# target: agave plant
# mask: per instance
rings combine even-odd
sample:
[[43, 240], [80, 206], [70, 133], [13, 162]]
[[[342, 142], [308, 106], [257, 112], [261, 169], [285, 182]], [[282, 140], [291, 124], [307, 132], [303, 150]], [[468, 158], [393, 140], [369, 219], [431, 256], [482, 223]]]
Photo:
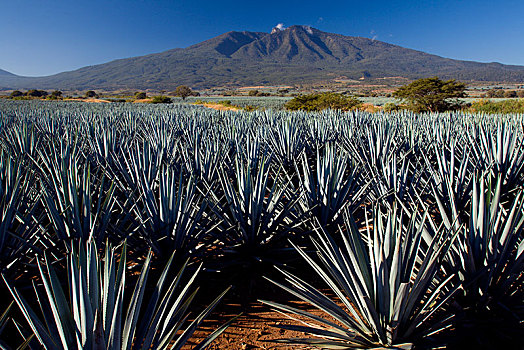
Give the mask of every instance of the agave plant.
[[[12, 307], [14, 302], [11, 302], [7, 308], [0, 315], [0, 338], [7, 324], [10, 319], [9, 314], [10, 310]], [[0, 341], [0, 348], [2, 349], [6, 348], [7, 345], [1, 340]]]
[[[263, 156], [258, 159], [248, 162], [243, 161], [237, 156], [233, 176], [233, 181], [229, 178], [227, 169], [221, 168], [219, 175], [221, 185], [219, 189], [215, 188], [209, 191], [213, 203], [211, 208], [220, 222], [214, 233], [217, 240], [223, 244], [227, 252], [238, 254], [259, 260], [264, 251], [283, 239], [289, 234], [298, 220], [300, 214], [295, 207], [298, 197], [297, 193], [290, 191], [286, 183], [277, 175], [272, 174], [270, 157]], [[259, 165], [252, 168], [253, 163]]]
[[460, 246], [463, 250], [462, 254], [463, 258], [465, 278], [470, 280], [472, 284], [465, 284], [467, 293], [474, 293], [485, 299], [496, 291], [498, 299], [503, 302], [504, 298], [515, 297], [515, 288], [523, 285], [524, 277], [522, 273], [524, 269], [524, 201], [522, 197], [522, 191], [518, 192], [511, 205], [505, 210], [501, 202], [502, 177], [499, 175], [494, 185], [494, 179], [474, 178], [473, 193], [469, 226], [467, 233], [461, 236]]
[[[7, 326], [9, 321], [13, 321], [12, 322], [20, 331], [20, 327], [17, 323], [9, 314], [14, 304], [13, 300], [1, 315], [0, 313], [0, 349], [5, 350], [10, 349], [7, 343], [2, 340], [8, 337], [2, 336]], [[34, 334], [29, 335], [25, 336], [20, 332], [22, 335], [23, 343], [17, 347], [17, 350], [22, 350], [27, 348], [31, 349], [31, 345], [34, 340]]]
[[306, 146], [306, 141], [304, 135], [303, 136], [304, 131], [299, 119], [297, 118], [288, 117], [288, 118], [282, 120], [276, 125], [272, 126], [268, 134], [268, 141], [278, 161], [286, 167], [292, 167], [299, 155]]
[[17, 121], [7, 128], [3, 128], [2, 133], [3, 133], [1, 142], [5, 150], [11, 154], [19, 155], [19, 158], [34, 157], [39, 146], [39, 135], [37, 131], [35, 131], [35, 124], [28, 121]]
[[21, 163], [13, 159], [3, 151], [0, 151], [0, 252], [0, 271], [4, 271], [20, 260], [26, 258], [31, 250], [39, 251], [36, 242], [38, 239], [38, 233], [34, 223], [35, 209], [37, 201], [35, 198], [31, 198], [30, 194], [31, 188], [34, 183], [31, 174], [23, 174]]
[[120, 191], [128, 196], [133, 217], [136, 223], [136, 229], [141, 238], [159, 255], [166, 259], [175, 251], [177, 255], [176, 261], [184, 260], [189, 256], [196, 256], [195, 248], [207, 237], [207, 221], [204, 215], [207, 207], [207, 201], [199, 194], [196, 184], [197, 176], [187, 176], [175, 166], [167, 163], [162, 149], [155, 149], [152, 145], [145, 143], [142, 149], [138, 146], [134, 147], [129, 155], [122, 157], [114, 177]]
[[119, 222], [112, 214], [115, 202], [114, 193], [114, 187], [103, 174], [93, 173], [90, 164], [82, 161], [78, 144], [67, 144], [61, 141], [57, 147], [53, 142], [49, 153], [39, 150], [39, 172], [44, 192], [42, 202], [48, 217], [51, 235], [59, 240], [68, 241], [72, 239], [80, 239], [87, 240], [94, 236], [98, 243], [104, 240], [110, 226], [119, 227]]
[[89, 125], [87, 135], [87, 142], [89, 145], [89, 149], [91, 153], [97, 160], [97, 161], [103, 165], [108, 164], [113, 164], [116, 160], [115, 158], [121, 153], [123, 148], [125, 148], [125, 140], [118, 130], [115, 121], [102, 120], [97, 122], [96, 122]]
[[337, 223], [344, 208], [349, 208], [351, 212], [357, 209], [364, 199], [369, 183], [360, 183], [357, 167], [353, 167], [353, 169], [348, 169], [351, 163], [349, 155], [342, 151], [337, 152], [336, 147], [331, 143], [327, 143], [322, 153], [317, 148], [316, 159], [316, 166], [311, 167], [304, 152], [302, 155], [302, 173], [297, 163], [297, 173], [302, 175], [298, 177], [304, 194], [304, 208], [313, 214], [324, 228], [327, 224]]
[[224, 159], [225, 153], [225, 149], [218, 139], [210, 139], [202, 140], [198, 137], [193, 146], [188, 148], [185, 144], [179, 148], [182, 156], [186, 170], [200, 181], [204, 181], [209, 184], [213, 183], [218, 177], [218, 170]]
[[[272, 281], [297, 297], [323, 311], [335, 321], [292, 307], [268, 301], [263, 302], [285, 313], [299, 315], [308, 319], [303, 326], [280, 326], [283, 328], [310, 333], [317, 338], [300, 338], [277, 340], [281, 342], [306, 344], [326, 349], [341, 349], [386, 347], [409, 343], [447, 327], [450, 320], [441, 315], [451, 297], [461, 286], [455, 282], [455, 275], [440, 276], [441, 262], [448, 252], [454, 236], [452, 232], [429, 232], [425, 222], [427, 214], [412, 213], [405, 223], [403, 210], [394, 205], [389, 212], [383, 213], [379, 208], [375, 208], [372, 222], [367, 220], [365, 233], [360, 233], [350, 218], [346, 216], [348, 231], [340, 231], [345, 245], [338, 247], [333, 238], [320, 230], [313, 241], [321, 266], [300, 247], [294, 246], [302, 256], [336, 296], [338, 300], [332, 300], [309, 283], [281, 269], [287, 285]], [[424, 231], [433, 237], [427, 246], [423, 238]]]
[[[227, 291], [222, 293], [191, 322], [187, 322], [190, 304], [197, 291], [190, 291], [200, 268], [185, 282], [186, 263], [173, 280], [168, 275], [172, 268], [170, 259], [152, 288], [148, 299], [146, 295], [152, 255], [150, 251], [145, 260], [135, 286], [128, 299], [125, 295], [125, 291], [128, 286], [126, 273], [127, 265], [125, 243], [119, 253], [113, 248], [106, 244], [104, 259], [99, 259], [97, 247], [92, 239], [85, 244], [81, 244], [77, 250], [74, 243], [68, 256], [67, 278], [61, 278], [45, 254], [43, 262], [37, 260], [43, 289], [34, 283], [34, 290], [44, 318], [39, 317], [28, 302], [13, 284], [3, 277], [8, 288], [39, 342], [46, 349], [178, 349], [182, 347], [205, 317], [210, 313]], [[225, 329], [226, 325], [212, 333], [195, 348], [202, 348], [206, 346]], [[67, 290], [63, 289], [62, 284], [67, 285]]]
[[471, 201], [471, 209], [468, 229], [463, 231], [458, 240], [460, 270], [462, 275], [465, 292], [465, 298], [461, 299], [463, 306], [474, 314], [484, 312], [488, 309], [494, 315], [495, 309], [501, 309], [507, 311], [511, 318], [521, 319], [524, 315], [516, 315], [516, 308], [524, 306], [522, 302], [524, 295], [524, 202], [522, 190], [517, 192], [512, 202], [506, 203], [501, 202], [503, 178], [500, 173], [498, 178], [488, 177], [473, 178], [473, 195]]
[[453, 224], [456, 229], [464, 220], [466, 210], [472, 194], [472, 184], [474, 164], [472, 163], [467, 150], [460, 146], [456, 139], [451, 139], [448, 145], [441, 145], [434, 144], [432, 153], [436, 159], [435, 166], [433, 166], [429, 155], [423, 155], [430, 178], [433, 200], [436, 204], [444, 225], [450, 230]]
[[501, 123], [496, 125], [496, 129], [494, 131], [488, 126], [481, 124], [477, 127], [473, 127], [473, 132], [469, 134], [470, 142], [472, 146], [472, 154], [476, 162], [484, 170], [490, 169], [496, 178], [499, 173], [502, 177], [502, 185], [507, 193], [516, 187], [522, 185], [523, 180], [524, 158], [524, 139], [516, 126], [506, 123]]
[[334, 141], [337, 137], [336, 126], [336, 118], [331, 118], [327, 117], [323, 114], [321, 114], [316, 118], [311, 119], [307, 114], [301, 112], [297, 112], [302, 118], [307, 120], [306, 129], [306, 133], [314, 149], [319, 146], [323, 145], [328, 142]]
[[190, 256], [197, 256], [197, 248], [205, 248], [205, 245], [198, 245], [208, 237], [207, 219], [204, 217], [207, 201], [199, 197], [193, 177], [185, 181], [182, 172], [178, 177], [170, 167], [163, 167], [158, 174], [158, 188], [145, 187], [142, 198], [145, 204], [146, 214], [142, 219], [145, 238], [155, 252], [164, 256], [168, 256], [173, 252], [177, 252], [177, 259], [184, 259]]
[[[451, 346], [457, 348], [473, 346], [487, 348], [512, 346], [521, 336], [523, 328], [520, 322], [524, 317], [524, 276], [522, 272], [524, 268], [524, 202], [521, 189], [512, 195], [513, 199], [503, 201], [503, 175], [499, 173], [495, 178], [489, 170], [485, 175], [473, 174], [471, 181], [471, 197], [468, 204], [470, 211], [464, 215], [465, 210], [461, 208], [461, 215], [453, 215], [454, 221], [448, 223], [445, 216], [443, 224], [461, 228], [446, 263], [460, 276], [464, 292], [456, 295], [454, 305], [455, 310], [454, 333], [447, 335], [452, 341]], [[436, 200], [440, 203], [438, 196]]]
[[413, 193], [420, 193], [419, 189], [420, 173], [416, 174], [416, 166], [413, 165], [408, 157], [404, 156], [399, 158], [394, 152], [389, 159], [381, 164], [379, 168], [371, 171], [371, 174], [374, 174], [370, 186], [371, 190], [368, 197], [374, 202], [380, 200], [384, 203], [390, 205], [397, 199], [405, 200], [409, 200]]

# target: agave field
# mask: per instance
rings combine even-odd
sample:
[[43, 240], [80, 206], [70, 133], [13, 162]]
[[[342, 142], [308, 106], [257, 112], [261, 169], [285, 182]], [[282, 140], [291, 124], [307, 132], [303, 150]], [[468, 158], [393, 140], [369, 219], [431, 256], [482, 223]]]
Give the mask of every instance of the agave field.
[[[494, 348], [524, 344], [524, 168], [523, 115], [414, 114], [406, 112], [394, 114], [326, 111], [319, 114], [270, 110], [250, 112], [218, 111], [188, 104], [156, 105], [0, 101], [0, 272], [0, 348], [55, 349], [125, 349], [206, 348], [236, 319], [225, 319], [196, 344], [193, 333], [223, 300], [246, 292], [255, 295], [255, 301], [289, 316], [294, 322], [279, 327], [301, 332], [302, 338], [283, 338], [276, 332], [273, 342], [328, 349], [402, 348]], [[319, 311], [315, 313], [246, 289], [236, 280], [247, 276]]]

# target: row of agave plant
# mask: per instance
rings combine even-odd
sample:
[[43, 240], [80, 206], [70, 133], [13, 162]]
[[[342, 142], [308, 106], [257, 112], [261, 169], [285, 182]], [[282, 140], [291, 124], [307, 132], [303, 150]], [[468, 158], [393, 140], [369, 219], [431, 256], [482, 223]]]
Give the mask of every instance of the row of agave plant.
[[[20, 348], [73, 349], [120, 349], [179, 348], [187, 344], [196, 328], [228, 292], [224, 290], [201, 311], [192, 306], [201, 269], [234, 272], [241, 266], [276, 266], [281, 274], [268, 280], [325, 313], [326, 317], [265, 299], [264, 303], [296, 320], [296, 325], [282, 327], [307, 333], [309, 337], [276, 341], [335, 349], [389, 347], [397, 345], [428, 347], [465, 346], [455, 335], [466, 335], [467, 346], [492, 346], [491, 338], [511, 344], [522, 340], [524, 307], [524, 198], [523, 194], [524, 139], [522, 117], [455, 114], [369, 114], [361, 112], [292, 113], [272, 111], [222, 112], [191, 106], [84, 105], [69, 103], [2, 102], [0, 129], [0, 267], [3, 279], [2, 292], [16, 303], [25, 322], [15, 316], [14, 308], [0, 315], [0, 340], [3, 327], [14, 327], [22, 339]], [[195, 346], [203, 348], [212, 342], [234, 319], [223, 324]], [[310, 267], [310, 271], [292, 271], [293, 263], [293, 251]]]

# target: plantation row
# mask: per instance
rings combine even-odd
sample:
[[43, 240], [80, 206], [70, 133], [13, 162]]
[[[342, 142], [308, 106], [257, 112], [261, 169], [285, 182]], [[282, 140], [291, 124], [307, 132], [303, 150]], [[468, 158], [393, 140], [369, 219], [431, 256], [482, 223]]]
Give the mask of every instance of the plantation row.
[[[283, 326], [309, 334], [303, 339], [283, 340], [326, 348], [368, 348], [413, 342], [418, 347], [500, 344], [522, 341], [524, 309], [524, 201], [523, 194], [524, 139], [522, 115], [493, 116], [458, 114], [370, 114], [362, 112], [291, 113], [282, 111], [222, 112], [189, 105], [150, 106], [0, 101], [0, 202], [2, 217], [0, 228], [0, 267], [5, 282], [0, 287], [2, 300], [14, 300], [19, 305], [0, 317], [0, 330], [12, 327], [21, 338], [0, 335], [4, 347], [23, 344], [31, 348], [64, 349], [89, 348], [120, 349], [179, 348], [185, 344], [198, 326], [227, 292], [217, 291], [202, 312], [191, 305], [201, 269], [225, 273], [256, 265], [269, 270], [276, 265], [281, 272], [272, 282], [326, 313], [325, 319], [270, 300], [262, 302], [285, 313], [310, 319], [309, 325]], [[291, 274], [295, 254], [311, 268]], [[228, 326], [228, 322], [200, 343], [204, 348]], [[318, 290], [319, 280], [336, 298], [330, 298]]]

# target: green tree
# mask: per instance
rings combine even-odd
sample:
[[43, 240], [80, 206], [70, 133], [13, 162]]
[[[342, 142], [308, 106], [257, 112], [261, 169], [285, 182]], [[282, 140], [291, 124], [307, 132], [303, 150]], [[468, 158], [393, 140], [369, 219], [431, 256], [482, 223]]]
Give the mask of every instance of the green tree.
[[22, 92], [18, 90], [14, 90], [10, 95], [12, 97], [19, 97], [24, 95], [24, 93], [22, 93]]
[[257, 96], [259, 93], [259, 91], [257, 90], [250, 90], [248, 94], [248, 96]]
[[147, 94], [144, 92], [136, 92], [135, 95], [135, 99], [139, 100], [144, 99], [145, 99], [147, 98]]
[[517, 92], [514, 90], [506, 90], [504, 93], [504, 97], [507, 98], [516, 98], [517, 96]]
[[156, 95], [158, 96], [154, 96], [150, 102], [151, 103], [155, 104], [164, 103], [170, 103], [172, 102], [170, 98], [166, 96], [162, 95]]
[[520, 98], [524, 98], [524, 90], [520, 90], [517, 92], [517, 96]]
[[508, 99], [496, 101], [484, 100], [473, 102], [468, 111], [475, 112], [480, 112], [494, 114], [520, 114], [524, 113], [524, 100], [520, 99]]
[[193, 93], [193, 91], [188, 87], [184, 85], [183, 85], [176, 87], [175, 94], [177, 96], [182, 97], [183, 100], [185, 100], [185, 98], [192, 95]]
[[99, 97], [97, 93], [95, 91], [91, 90], [90, 90], [86, 92], [85, 95], [88, 98], [97, 98]]
[[504, 91], [500, 89], [489, 89], [486, 94], [488, 98], [500, 98], [504, 97]]
[[326, 109], [337, 109], [345, 111], [357, 108], [361, 105], [361, 101], [353, 97], [330, 92], [330, 93], [313, 94], [297, 96], [286, 103], [285, 108], [289, 110], [295, 110], [318, 111]]
[[441, 112], [456, 109], [460, 107], [460, 103], [457, 99], [461, 97], [465, 97], [466, 84], [452, 80], [443, 81], [436, 77], [420, 79], [401, 87], [393, 93], [393, 96], [402, 101], [406, 102], [408, 108], [416, 112], [421, 112], [425, 111], [434, 112]]
[[57, 98], [61, 98], [62, 96], [62, 92], [58, 90], [56, 90], [52, 92], [51, 95], [53, 97]]
[[383, 107], [383, 111], [385, 112], [389, 112], [398, 111], [402, 109], [399, 105], [389, 102], [390, 103], [386, 103]]
[[31, 89], [26, 92], [26, 95], [32, 97], [45, 97], [49, 94], [47, 92], [43, 90]]

